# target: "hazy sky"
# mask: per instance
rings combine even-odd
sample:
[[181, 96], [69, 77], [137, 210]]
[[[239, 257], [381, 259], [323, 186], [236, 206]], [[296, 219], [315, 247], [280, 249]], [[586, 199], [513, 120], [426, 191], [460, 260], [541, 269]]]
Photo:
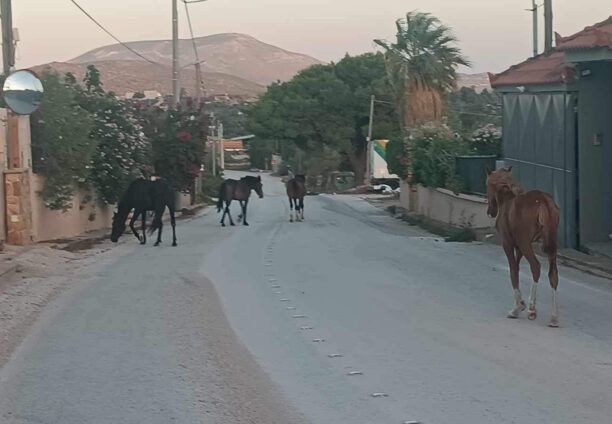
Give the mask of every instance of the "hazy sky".
[[[499, 71], [529, 56], [531, 51], [531, 15], [524, 10], [531, 6], [531, 0], [208, 0], [208, 2], [190, 5], [196, 36], [225, 32], [241, 32], [286, 49], [311, 55], [325, 61], [337, 60], [346, 53], [357, 54], [375, 49], [372, 38], [391, 38], [394, 33], [394, 20], [415, 9], [432, 13], [454, 29], [464, 53], [474, 62], [473, 72]], [[13, 0], [14, 27], [19, 28], [21, 41], [18, 46], [17, 67], [26, 67], [51, 61], [66, 61], [92, 48], [115, 43], [91, 22], [68, 0]], [[80, 4], [119, 38], [124, 41], [151, 39], [168, 39], [171, 35], [171, 0], [79, 0]], [[608, 0], [553, 0], [555, 11], [555, 30], [565, 36], [612, 15], [612, 2]], [[183, 5], [179, 2], [180, 36], [187, 38], [188, 30]]]

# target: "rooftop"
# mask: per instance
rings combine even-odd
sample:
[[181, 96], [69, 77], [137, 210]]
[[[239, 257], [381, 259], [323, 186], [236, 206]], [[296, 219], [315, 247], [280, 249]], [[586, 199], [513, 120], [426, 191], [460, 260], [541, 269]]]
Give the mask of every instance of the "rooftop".
[[572, 82], [574, 77], [574, 67], [566, 59], [566, 52], [573, 50], [608, 49], [612, 50], [612, 16], [604, 21], [588, 27], [573, 35], [564, 38], [556, 33], [556, 46], [554, 50], [529, 59], [510, 68], [500, 74], [488, 74], [492, 87], [541, 85], [564, 84]]

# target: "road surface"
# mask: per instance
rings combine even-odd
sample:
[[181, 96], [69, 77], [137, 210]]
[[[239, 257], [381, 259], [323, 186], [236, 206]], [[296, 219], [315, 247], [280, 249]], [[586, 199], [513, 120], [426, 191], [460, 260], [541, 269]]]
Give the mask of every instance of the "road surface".
[[[287, 203], [279, 180], [264, 176], [265, 199], [253, 198], [249, 211], [250, 227], [220, 227], [214, 211], [178, 225], [179, 248], [140, 246], [128, 235], [104, 260], [83, 270], [83, 282], [59, 297], [46, 311], [0, 373], [0, 416], [3, 423], [81, 424], [86, 423], [269, 423], [376, 424], [417, 421], [426, 423], [499, 423], [580, 424], [609, 422], [612, 411], [612, 284], [562, 267], [559, 297], [562, 329], [547, 328], [550, 294], [545, 278], [540, 285], [538, 321], [505, 319], [513, 301], [505, 259], [499, 249], [488, 245], [444, 243], [389, 216], [355, 197], [321, 196], [305, 198], [305, 223], [289, 223]], [[523, 264], [523, 293], [528, 293], [529, 277]]]

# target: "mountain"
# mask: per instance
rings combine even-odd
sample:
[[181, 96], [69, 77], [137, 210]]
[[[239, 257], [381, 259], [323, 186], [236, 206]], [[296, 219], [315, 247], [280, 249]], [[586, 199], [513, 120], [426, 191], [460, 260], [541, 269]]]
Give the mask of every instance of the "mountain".
[[479, 73], [475, 74], [458, 74], [458, 88], [466, 87], [475, 89], [475, 91], [480, 92], [485, 89], [490, 90], [491, 88], [489, 78], [487, 73]]
[[[163, 94], [172, 94], [172, 83], [171, 79], [172, 71], [170, 66], [153, 65], [143, 61], [126, 60], [106, 61], [95, 61], [96, 67], [100, 70], [104, 87], [108, 91], [112, 91], [119, 95], [123, 95], [128, 92], [134, 92], [148, 90], [155, 90]], [[266, 91], [264, 86], [235, 76], [216, 72], [203, 72], [204, 95], [228, 94], [235, 97], [254, 98]], [[31, 69], [36, 72], [40, 72], [46, 68], [50, 68], [62, 74], [70, 72], [81, 82], [86, 72], [87, 63], [76, 63], [54, 62], [49, 64], [38, 66]], [[180, 79], [180, 86], [185, 88], [190, 96], [195, 94], [195, 71], [191, 68], [181, 70]]]
[[[309, 56], [288, 51], [262, 42], [248, 35], [236, 33], [225, 33], [196, 38], [195, 43], [200, 59], [205, 61], [202, 65], [202, 71], [207, 72], [227, 74], [263, 85], [267, 85], [277, 80], [286, 81], [290, 79], [301, 70], [315, 64], [323, 63], [318, 60]], [[74, 64], [87, 64], [105, 61], [128, 61], [146, 62], [119, 44], [95, 49], [69, 61]], [[130, 47], [150, 60], [168, 66], [172, 66], [172, 43], [169, 39], [159, 41], [142, 41], [125, 43]], [[179, 62], [182, 67], [191, 64], [195, 61], [192, 40], [179, 40]]]

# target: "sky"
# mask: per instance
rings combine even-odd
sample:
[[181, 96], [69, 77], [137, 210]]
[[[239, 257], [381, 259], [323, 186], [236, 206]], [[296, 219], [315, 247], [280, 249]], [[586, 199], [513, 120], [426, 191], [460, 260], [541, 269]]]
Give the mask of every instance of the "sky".
[[[268, 43], [293, 51], [310, 55], [324, 61], [336, 61], [346, 54], [358, 54], [375, 50], [374, 38], [393, 38], [395, 20], [414, 10], [432, 13], [453, 29], [460, 42], [459, 46], [473, 64], [471, 72], [498, 72], [530, 56], [532, 49], [531, 14], [525, 10], [531, 7], [531, 0], [209, 0], [205, 2], [190, 5], [195, 35], [200, 36], [228, 32], [246, 33]], [[13, 26], [19, 29], [20, 39], [17, 52], [17, 69], [53, 61], [66, 61], [94, 48], [115, 43], [112, 39], [97, 27], [68, 0], [14, 0], [13, 5]], [[123, 41], [171, 38], [171, 0], [77, 0], [87, 11]], [[569, 35], [612, 15], [612, 3], [608, 0], [553, 0], [555, 30], [562, 35]], [[185, 39], [189, 35], [183, 3], [179, 3], [180, 36]], [[543, 18], [539, 27], [543, 29]]]

